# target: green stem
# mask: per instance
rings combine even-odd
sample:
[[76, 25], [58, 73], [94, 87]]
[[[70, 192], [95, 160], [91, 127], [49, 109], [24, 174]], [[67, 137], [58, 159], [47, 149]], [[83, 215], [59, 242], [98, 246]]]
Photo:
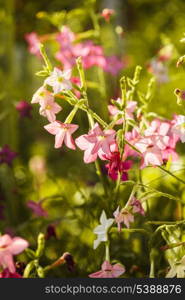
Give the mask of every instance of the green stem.
[[110, 262], [110, 247], [109, 249], [110, 245], [109, 241], [108, 240], [105, 244], [105, 260], [109, 262]]
[[76, 104], [65, 120], [64, 123], [69, 123], [67, 124], [71, 123], [75, 115], [79, 108]]
[[185, 181], [175, 175], [169, 171], [164, 168], [160, 166], [157, 167], [162, 170], [177, 180], [182, 183], [185, 184]]
[[149, 278], [155, 278], [155, 258], [154, 260], [155, 254], [155, 249], [153, 248], [151, 249], [150, 258], [150, 271]]
[[[148, 230], [137, 228], [132, 229], [130, 228], [123, 228], [122, 227], [121, 232], [125, 233], [123, 232], [134, 233], [140, 233], [146, 235], [149, 239], [150, 235], [150, 232], [146, 231]], [[116, 232], [117, 234], [118, 230], [115, 226], [114, 228], [111, 228], [110, 233], [114, 233]]]
[[23, 274], [23, 278], [29, 278], [29, 276], [31, 272], [35, 267], [35, 260], [34, 260], [29, 263], [27, 265], [25, 269]]

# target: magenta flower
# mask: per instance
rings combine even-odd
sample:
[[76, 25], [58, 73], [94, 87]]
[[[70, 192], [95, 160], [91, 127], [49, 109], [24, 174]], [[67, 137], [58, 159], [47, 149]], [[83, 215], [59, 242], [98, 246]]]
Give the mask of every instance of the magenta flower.
[[39, 112], [42, 116], [47, 117], [48, 121], [50, 122], [54, 122], [56, 119], [56, 114], [60, 112], [62, 109], [63, 108], [59, 105], [52, 99], [46, 98], [48, 99], [46, 99], [40, 103], [40, 108]]
[[42, 201], [37, 202], [30, 200], [26, 203], [26, 204], [28, 208], [30, 208], [35, 215], [39, 217], [48, 217], [48, 212], [45, 210], [44, 209], [42, 206]]
[[8, 268], [5, 268], [0, 274], [0, 278], [22, 278], [22, 276], [16, 272], [12, 273], [10, 272]]
[[70, 79], [71, 75], [71, 71], [70, 69], [68, 70], [62, 71], [59, 69], [55, 67], [53, 72], [51, 74], [45, 81], [44, 83], [49, 85], [52, 86], [54, 94], [57, 94], [64, 90], [70, 90], [72, 89], [72, 85]]
[[2, 266], [4, 270], [7, 267], [10, 273], [15, 273], [16, 270], [14, 264], [13, 259], [13, 255], [16, 255], [24, 251], [28, 246], [28, 242], [25, 240], [19, 237], [17, 237], [11, 238], [10, 235], [7, 234], [0, 236], [0, 266]]
[[[125, 111], [125, 115], [126, 119], [134, 119], [134, 117], [133, 112], [135, 111], [137, 103], [136, 101], [128, 101], [127, 104]], [[124, 117], [124, 112], [118, 109], [116, 106], [112, 105], [108, 105], [108, 109], [111, 115], [113, 116], [117, 116], [119, 114], [121, 116], [122, 116], [117, 122], [117, 124], [119, 124], [123, 123], [124, 120], [123, 115]], [[117, 101], [120, 105], [122, 104], [122, 100], [119, 98], [118, 97]]]
[[39, 57], [41, 57], [39, 45], [40, 43], [39, 36], [34, 32], [30, 32], [32, 33], [27, 33], [25, 36], [25, 38], [28, 44], [29, 48], [28, 48], [30, 53], [35, 55]]
[[94, 278], [116, 278], [123, 274], [125, 271], [125, 269], [123, 265], [119, 264], [111, 265], [110, 262], [106, 261], [105, 260], [101, 267], [101, 270], [96, 272], [89, 275], [89, 277]]
[[18, 102], [15, 107], [16, 107], [16, 110], [20, 113], [20, 117], [22, 118], [26, 117], [31, 118], [31, 116], [32, 106], [26, 101], [22, 100]]
[[86, 163], [90, 163], [96, 160], [97, 158], [98, 157], [104, 160], [106, 159], [106, 157], [111, 155], [111, 148], [115, 147], [116, 149], [116, 143], [115, 136], [116, 132], [113, 130], [106, 130], [102, 131], [102, 130], [97, 122], [91, 130], [90, 130], [88, 134], [83, 135], [77, 138], [75, 141], [77, 145], [80, 149], [85, 151], [84, 154], [84, 162]]
[[111, 179], [113, 180], [117, 180], [119, 172], [121, 175], [122, 182], [123, 181], [128, 180], [128, 171], [132, 166], [133, 162], [130, 160], [125, 161], [121, 161], [120, 154], [119, 152], [115, 152], [111, 153], [111, 156], [107, 157], [107, 160], [109, 160], [109, 163], [104, 166], [108, 169], [108, 174]]
[[104, 19], [108, 22], [110, 21], [111, 16], [115, 14], [115, 11], [112, 9], [105, 8], [105, 10], [104, 8], [101, 14]]
[[55, 135], [55, 148], [60, 148], [64, 142], [67, 147], [74, 150], [76, 149], [74, 141], [71, 135], [77, 130], [79, 126], [75, 124], [71, 124], [63, 123], [59, 121], [55, 121], [43, 127], [48, 131], [48, 132], [54, 135]]
[[130, 203], [130, 204], [132, 207], [133, 214], [134, 213], [138, 213], [144, 216], [145, 214], [145, 212], [142, 206], [141, 201], [140, 201], [134, 197], [133, 197]]
[[54, 97], [51, 92], [50, 92], [43, 86], [41, 86], [35, 93], [32, 98], [32, 99], [31, 103], [33, 104], [37, 103], [41, 104], [46, 101], [54, 101]]
[[1, 147], [0, 154], [0, 164], [4, 163], [10, 166], [12, 165], [12, 161], [14, 160], [17, 155], [17, 153], [11, 150], [9, 146], [8, 145], [4, 145], [2, 149]]
[[118, 227], [118, 231], [121, 231], [121, 224], [124, 223], [128, 229], [130, 227], [130, 223], [133, 222], [134, 222], [134, 216], [125, 208], [124, 208], [120, 211], [118, 205], [118, 207], [114, 213], [113, 214], [115, 218], [115, 222], [117, 223]]

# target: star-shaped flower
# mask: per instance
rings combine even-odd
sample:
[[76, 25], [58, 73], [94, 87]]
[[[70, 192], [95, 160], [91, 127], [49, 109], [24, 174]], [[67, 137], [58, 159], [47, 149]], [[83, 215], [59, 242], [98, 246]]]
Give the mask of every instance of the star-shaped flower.
[[64, 90], [70, 90], [72, 89], [72, 85], [70, 80], [71, 74], [71, 70], [69, 69], [70, 70], [61, 71], [60, 69], [56, 68], [54, 68], [54, 70], [51, 74], [45, 81], [44, 83], [49, 85], [52, 86], [54, 94], [57, 94]]
[[97, 234], [97, 238], [94, 242], [94, 249], [96, 249], [99, 245], [101, 242], [105, 242], [108, 241], [108, 237], [107, 234], [109, 229], [112, 225], [114, 221], [114, 219], [112, 218], [107, 219], [107, 217], [105, 211], [102, 211], [102, 213], [100, 219], [100, 225], [99, 225], [95, 228], [93, 232], [96, 234]]
[[48, 131], [48, 132], [54, 135], [55, 135], [55, 148], [60, 148], [64, 142], [67, 147], [71, 149], [75, 150], [75, 144], [73, 139], [71, 135], [78, 129], [78, 125], [74, 124], [63, 123], [59, 121], [55, 121], [43, 127]]

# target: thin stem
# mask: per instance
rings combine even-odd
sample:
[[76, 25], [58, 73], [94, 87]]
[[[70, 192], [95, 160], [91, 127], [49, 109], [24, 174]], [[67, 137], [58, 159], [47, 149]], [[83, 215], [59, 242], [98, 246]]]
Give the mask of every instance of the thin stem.
[[[130, 228], [122, 228], [120, 232], [136, 233], [140, 233], [146, 235], [149, 239], [150, 235], [150, 232], [146, 231], [148, 230], [137, 228], [132, 229]], [[110, 233], [114, 233], [119, 231], [118, 230], [115, 226], [114, 228], [111, 228]]]
[[[155, 261], [152, 253], [150, 255], [150, 271], [149, 278], [155, 278]], [[153, 248], [151, 251], [152, 252]]]
[[108, 240], [105, 244], [105, 260], [109, 262], [110, 262], [110, 246], [109, 248], [110, 244]]
[[185, 181], [175, 175], [169, 171], [164, 168], [160, 166], [157, 167], [162, 170], [168, 174], [173, 177], [180, 182], [184, 184], [185, 184]]

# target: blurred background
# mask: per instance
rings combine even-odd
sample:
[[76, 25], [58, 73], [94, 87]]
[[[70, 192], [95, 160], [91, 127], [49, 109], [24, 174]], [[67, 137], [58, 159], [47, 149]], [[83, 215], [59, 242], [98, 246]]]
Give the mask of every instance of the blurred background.
[[[83, 153], [79, 151], [69, 151], [64, 147], [58, 150], [54, 149], [54, 137], [48, 134], [43, 127], [46, 123], [45, 119], [38, 114], [38, 107], [27, 108], [26, 113], [22, 115], [17, 107], [18, 103], [24, 100], [29, 104], [33, 94], [42, 84], [43, 79], [34, 74], [42, 68], [42, 59], [30, 53], [25, 35], [32, 32], [36, 32], [40, 36], [52, 35], [59, 31], [62, 25], [66, 25], [77, 34], [91, 30], [94, 26], [90, 8], [100, 15], [104, 8], [115, 9], [115, 14], [108, 23], [99, 17], [100, 33], [100, 38], [90, 37], [96, 43], [101, 45], [107, 55], [117, 55], [123, 63], [123, 68], [114, 76], [104, 72], [95, 66], [86, 71], [87, 80], [92, 83], [89, 87], [89, 96], [92, 100], [91, 105], [103, 117], [108, 120], [107, 104], [111, 98], [116, 99], [119, 94], [119, 78], [123, 75], [133, 76], [136, 64], [143, 67], [140, 85], [141, 91], [145, 91], [148, 82], [153, 74], [156, 78], [156, 89], [149, 109], [166, 118], [172, 118], [174, 114], [179, 112], [174, 93], [175, 88], [184, 89], [184, 67], [176, 68], [176, 62], [180, 55], [184, 55], [185, 48], [183, 44], [179, 42], [185, 30], [185, 20], [184, 16], [185, 4], [184, 0], [101, 0], [96, 1], [78, 0], [53, 0], [49, 1], [41, 0], [0, 0], [0, 148], [7, 144], [17, 155], [11, 167], [5, 164], [0, 164], [0, 232], [7, 232], [27, 238], [33, 249], [36, 245], [37, 234], [42, 231], [51, 235], [47, 242], [43, 264], [47, 264], [58, 258], [63, 252], [68, 251], [73, 255], [77, 266], [72, 275], [64, 266], [48, 274], [52, 276], [65, 277], [82, 277], [94, 271], [98, 270], [103, 259], [103, 250], [100, 246], [95, 252], [92, 247], [94, 237], [92, 230], [97, 224], [101, 211], [108, 205], [102, 194], [102, 187], [99, 183], [93, 164], [87, 165], [83, 164]], [[147, 247], [146, 239], [137, 234], [130, 235], [125, 233], [123, 236], [114, 234], [111, 252], [112, 256], [126, 265], [128, 271], [126, 276], [145, 277], [149, 268], [148, 259], [141, 254]], [[161, 175], [159, 170], [146, 171], [146, 181], [152, 180], [157, 188], [172, 194], [185, 195], [176, 182], [169, 177], [167, 186], [165, 178], [157, 180]], [[163, 220], [172, 220], [179, 217], [179, 206], [163, 198], [165, 208], [163, 215]], [[42, 201], [44, 209], [49, 213], [47, 217], [36, 217], [26, 204], [29, 200], [38, 202]], [[46, 38], [45, 46], [49, 57], [54, 65], [61, 66], [54, 56], [58, 48], [56, 44]], [[75, 122], [80, 125], [77, 136], [88, 130], [86, 117], [80, 113], [75, 118]], [[159, 202], [151, 202], [151, 219], [160, 220], [159, 211], [161, 203], [159, 198]], [[157, 66], [157, 58], [164, 53], [171, 58], [162, 60], [162, 65]], [[125, 189], [123, 193], [123, 202], [126, 201], [129, 190]], [[64, 117], [70, 111], [70, 107], [64, 105]], [[138, 221], [138, 226], [144, 221], [142, 219]], [[26, 256], [22, 256], [22, 260], [27, 260]], [[178, 147], [181, 153], [183, 148]]]

